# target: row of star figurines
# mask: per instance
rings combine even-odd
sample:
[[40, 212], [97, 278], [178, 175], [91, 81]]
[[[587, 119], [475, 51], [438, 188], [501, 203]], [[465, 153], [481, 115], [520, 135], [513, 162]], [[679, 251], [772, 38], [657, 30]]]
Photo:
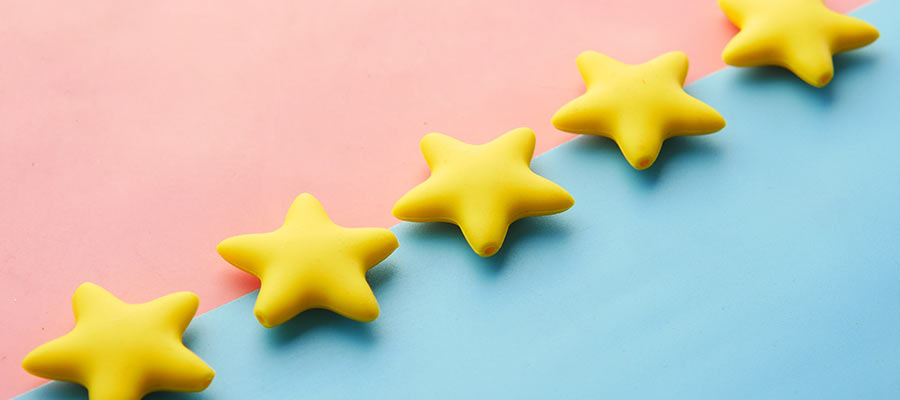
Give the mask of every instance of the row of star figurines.
[[[142, 304], [126, 304], [95, 284], [85, 283], [77, 289], [72, 301], [77, 323], [70, 333], [36, 348], [23, 360], [23, 368], [37, 376], [80, 383], [88, 388], [91, 400], [138, 399], [150, 391], [202, 391], [212, 382], [215, 372], [180, 342], [183, 333], [196, 312], [199, 300], [194, 293], [179, 292]], [[373, 321], [379, 314], [379, 306], [365, 278], [366, 272], [386, 258], [399, 246], [393, 232], [379, 228], [345, 228], [332, 223], [319, 202], [310, 194], [301, 194], [292, 204], [282, 227], [269, 233], [236, 236], [222, 241], [216, 249], [226, 261], [260, 279], [261, 285], [254, 309], [255, 318], [265, 327], [277, 326], [310, 308], [324, 308], [358, 321]], [[529, 169], [536, 139], [532, 130], [519, 127], [484, 145], [471, 145], [441, 134], [428, 134], [421, 142], [421, 149], [432, 172], [430, 177], [401, 198], [392, 210], [395, 217], [411, 222], [448, 222], [458, 225], [471, 248], [480, 256], [489, 257], [501, 249], [509, 224], [521, 218], [554, 214], [570, 209], [575, 200], [562, 188]], [[670, 52], [641, 65], [627, 65], [595, 52], [584, 52], [576, 61], [588, 91], [559, 110], [552, 119], [554, 127], [566, 132], [607, 136], [617, 143], [628, 162], [636, 169], [646, 169], [654, 163], [664, 140], [674, 136], [714, 133], [726, 125], [719, 112], [683, 91], [689, 63], [685, 53]], [[724, 13], [742, 30], [722, 52], [726, 63], [737, 66], [779, 65], [787, 68], [808, 83], [821, 88], [833, 78], [832, 54], [868, 45], [879, 37], [876, 29], [865, 22], [830, 11], [818, 0], [719, 0]]]

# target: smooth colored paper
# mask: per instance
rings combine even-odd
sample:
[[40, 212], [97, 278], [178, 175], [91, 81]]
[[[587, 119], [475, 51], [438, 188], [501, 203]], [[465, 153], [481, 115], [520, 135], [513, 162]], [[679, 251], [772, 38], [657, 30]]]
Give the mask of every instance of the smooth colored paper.
[[[273, 330], [260, 327], [251, 314], [255, 292], [201, 316], [189, 327], [185, 342], [216, 370], [217, 378], [206, 392], [192, 395], [153, 395], [150, 399], [345, 398], [743, 398], [875, 399], [900, 398], [900, 241], [900, 168], [896, 155], [900, 145], [896, 124], [900, 85], [900, 2], [878, 1], [853, 14], [882, 28], [883, 38], [870, 47], [836, 57], [836, 79], [825, 89], [812, 88], [781, 68], [727, 69], [689, 85], [687, 91], [718, 109], [730, 124], [716, 135], [671, 139], [652, 169], [637, 172], [624, 162], [611, 140], [582, 136], [536, 158], [532, 168], [572, 192], [577, 204], [565, 214], [522, 220], [512, 225], [506, 244], [498, 255], [483, 260], [470, 250], [456, 227], [444, 224], [401, 224], [393, 228], [401, 243], [397, 251], [368, 275], [383, 312], [374, 323], [357, 323], [325, 311], [311, 311]], [[53, 383], [21, 396], [19, 400], [82, 399], [85, 391], [72, 384]]]

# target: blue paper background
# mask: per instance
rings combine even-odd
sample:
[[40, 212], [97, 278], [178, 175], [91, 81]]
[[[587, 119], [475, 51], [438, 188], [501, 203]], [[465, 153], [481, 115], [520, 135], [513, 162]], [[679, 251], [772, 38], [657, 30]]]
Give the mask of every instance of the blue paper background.
[[[835, 57], [836, 77], [828, 87], [816, 90], [780, 68], [726, 69], [690, 85], [687, 91], [721, 111], [729, 126], [715, 135], [669, 140], [655, 166], [646, 171], [633, 171], [610, 140], [582, 136], [535, 159], [533, 169], [571, 191], [577, 205], [564, 214], [515, 222], [500, 254], [485, 260], [471, 252], [455, 225], [402, 223], [394, 228], [402, 247], [368, 275], [382, 308], [381, 318], [370, 324], [354, 322], [325, 311], [309, 311], [282, 326], [267, 331], [251, 315], [255, 292], [195, 319], [184, 341], [218, 372], [208, 391], [195, 394], [153, 394], [150, 399], [357, 398], [831, 398], [852, 399], [900, 398], [900, 131], [896, 123], [900, 109], [900, 3], [882, 0], [853, 13], [879, 27], [883, 37], [870, 47]], [[21, 400], [86, 399], [86, 391], [78, 385], [56, 382], [19, 396]]]

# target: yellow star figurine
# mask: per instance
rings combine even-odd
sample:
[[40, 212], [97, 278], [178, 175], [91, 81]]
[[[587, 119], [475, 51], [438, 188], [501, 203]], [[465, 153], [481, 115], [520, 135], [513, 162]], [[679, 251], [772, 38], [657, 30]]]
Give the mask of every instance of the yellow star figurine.
[[72, 331], [39, 347], [26, 356], [22, 364], [23, 368], [30, 373], [45, 378], [79, 383], [87, 387], [90, 400], [139, 400], [148, 392], [159, 391], [197, 392], [207, 388], [215, 374], [211, 368], [181, 343], [182, 335], [197, 311], [198, 297], [190, 292], [175, 293], [141, 304], [124, 303], [97, 285], [85, 282], [74, 292], [73, 303], [76, 325]]
[[727, 64], [740, 67], [750, 67], [766, 65], [780, 66], [788, 69], [810, 85], [820, 87], [827, 85], [833, 77], [832, 55], [868, 45], [879, 37], [879, 32], [871, 25], [861, 20], [840, 14], [827, 8], [821, 0], [719, 0], [719, 5], [726, 15], [741, 31], [726, 45], [722, 57]]
[[261, 285], [254, 309], [255, 316], [262, 325], [269, 328], [279, 325], [308, 309], [319, 308], [327, 309], [351, 319], [366, 322], [375, 320], [379, 314], [379, 307], [375, 297], [365, 278], [366, 272], [391, 254], [399, 245], [392, 231], [380, 228], [347, 228], [337, 225], [330, 220], [322, 206], [312, 195], [304, 193], [296, 198], [288, 211], [284, 224], [278, 229], [269, 233], [235, 236], [222, 241], [217, 247], [217, 251], [226, 261], [260, 279]]
[[496, 253], [502, 245], [510, 224], [521, 218], [554, 214], [567, 210], [574, 204], [573, 198], [563, 189], [554, 183], [536, 174], [530, 169], [535, 143], [535, 134], [529, 128], [520, 128], [506, 133], [493, 141], [482, 145], [471, 145], [442, 134], [432, 133], [425, 136], [420, 143], [422, 153], [431, 170], [431, 176], [400, 199], [393, 208], [393, 215], [402, 220], [417, 222], [448, 222], [458, 225], [472, 249], [480, 256], [487, 257]]
[[579, 55], [576, 62], [587, 88], [586, 93], [565, 105], [553, 116], [552, 123], [557, 129], [571, 133], [597, 135], [607, 137], [615, 141], [627, 160], [634, 168], [642, 170], [651, 166], [657, 158], [664, 140], [676, 136], [708, 134], [722, 129], [726, 122], [716, 110], [684, 92], [683, 86], [688, 70], [688, 58], [683, 52], [668, 52], [644, 64], [628, 65], [596, 52], [588, 51]]

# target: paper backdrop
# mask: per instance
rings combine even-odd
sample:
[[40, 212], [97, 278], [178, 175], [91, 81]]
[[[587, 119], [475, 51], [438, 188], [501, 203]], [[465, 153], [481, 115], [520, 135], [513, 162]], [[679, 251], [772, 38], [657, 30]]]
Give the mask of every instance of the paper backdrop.
[[[691, 58], [690, 82], [722, 67], [720, 52], [735, 30], [712, 1], [627, 0], [615, 1], [277, 1], [28, 1], [0, 0], [0, 286], [4, 327], [0, 332], [0, 397], [9, 397], [44, 382], [23, 372], [19, 365], [27, 351], [73, 327], [70, 295], [81, 282], [93, 281], [129, 302], [145, 301], [180, 289], [198, 292], [204, 312], [255, 289], [258, 282], [224, 263], [213, 250], [225, 236], [276, 229], [293, 197], [302, 192], [315, 193], [335, 221], [346, 226], [390, 226], [398, 222], [389, 215], [392, 203], [429, 173], [417, 149], [420, 136], [436, 130], [476, 144], [521, 125], [536, 130], [540, 153], [573, 137], [553, 129], [548, 120], [557, 108], [584, 90], [574, 59], [582, 51], [592, 49], [635, 64], [667, 51], [682, 50]], [[857, 7], [863, 0], [828, 1], [840, 13]]]

